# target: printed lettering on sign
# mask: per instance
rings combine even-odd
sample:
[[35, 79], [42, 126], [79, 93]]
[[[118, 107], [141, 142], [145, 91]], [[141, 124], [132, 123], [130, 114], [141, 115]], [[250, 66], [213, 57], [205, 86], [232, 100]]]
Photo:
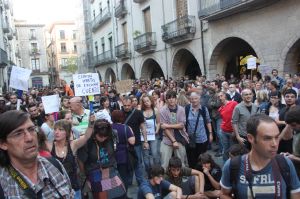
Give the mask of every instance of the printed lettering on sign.
[[86, 74], [74, 74], [73, 77], [74, 84], [75, 96], [86, 96], [91, 95], [100, 94], [100, 82], [99, 77], [97, 73], [88, 73]]

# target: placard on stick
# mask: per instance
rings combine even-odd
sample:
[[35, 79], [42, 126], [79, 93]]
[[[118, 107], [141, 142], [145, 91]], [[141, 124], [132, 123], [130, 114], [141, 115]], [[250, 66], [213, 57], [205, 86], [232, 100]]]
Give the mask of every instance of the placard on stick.
[[28, 91], [28, 87], [29, 87], [28, 81], [30, 77], [32, 71], [29, 69], [19, 67], [15, 66], [12, 66], [12, 69], [10, 78], [10, 82], [9, 86], [12, 88], [13, 88], [24, 91]]
[[247, 61], [247, 69], [256, 69], [256, 57], [250, 57], [252, 58], [248, 58]]
[[46, 114], [57, 112], [59, 112], [60, 102], [59, 103], [60, 99], [59, 101], [59, 95], [52, 95], [48, 96], [42, 96], [42, 101], [44, 108]]
[[87, 96], [91, 95], [100, 94], [100, 82], [99, 77], [97, 73], [87, 73], [85, 74], [74, 74], [73, 77], [74, 84], [75, 96]]
[[132, 84], [133, 80], [129, 79], [130, 80], [122, 80], [115, 83], [116, 89], [118, 93], [126, 93], [131, 91], [132, 89]]

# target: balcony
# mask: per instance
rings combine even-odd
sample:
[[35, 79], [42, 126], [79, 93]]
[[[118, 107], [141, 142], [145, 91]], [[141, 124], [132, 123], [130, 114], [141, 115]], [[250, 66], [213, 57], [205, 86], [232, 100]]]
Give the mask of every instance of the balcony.
[[136, 3], [142, 3], [148, 1], [146, 0], [132, 0]]
[[162, 40], [167, 43], [170, 44], [175, 45], [187, 42], [192, 40], [194, 37], [196, 30], [195, 20], [195, 16], [192, 16], [189, 15], [181, 17], [173, 21], [166, 24], [161, 27], [163, 32], [162, 36]]
[[155, 32], [148, 32], [134, 38], [134, 49], [139, 53], [143, 54], [150, 53], [154, 51], [155, 51], [157, 43], [156, 40], [156, 36]]
[[200, 7], [198, 13], [198, 17], [209, 21], [217, 20], [223, 18], [239, 13], [247, 11], [256, 10], [263, 7], [270, 5], [280, 0], [198, 0], [199, 2]]
[[12, 28], [9, 28], [10, 32], [9, 30], [9, 33], [7, 33], [7, 38], [8, 40], [12, 40], [14, 35], [13, 36], [13, 32]]
[[94, 60], [94, 65], [97, 66], [101, 65], [115, 62], [115, 57], [114, 59], [113, 53], [110, 49], [109, 51], [107, 51], [101, 54], [99, 54], [96, 56], [94, 56], [93, 62]]
[[37, 48], [32, 48], [34, 49], [30, 49], [29, 52], [30, 56], [35, 56], [40, 55], [40, 50]]
[[115, 47], [116, 57], [121, 59], [125, 59], [130, 57], [130, 54], [131, 56], [129, 45], [130, 47], [129, 43], [123, 43]]
[[124, 0], [122, 0], [122, 2], [121, 0], [119, 4], [115, 9], [115, 17], [118, 18], [123, 18], [127, 13], [127, 11]]
[[17, 58], [21, 58], [20, 50], [17, 50], [15, 53], [15, 55]]
[[99, 14], [92, 22], [92, 31], [94, 32], [101, 26], [111, 18], [111, 13], [107, 8], [103, 10], [102, 13]]
[[30, 35], [29, 40], [37, 40], [37, 37], [33, 35]]
[[4, 0], [3, 3], [4, 3], [4, 7], [5, 9], [9, 9], [10, 7], [10, 5], [9, 0]]
[[9, 33], [10, 29], [8, 23], [5, 23], [5, 21], [2, 25], [3, 33]]
[[40, 69], [33, 69], [32, 71], [32, 75], [35, 75], [40, 74], [41, 70], [40, 72]]
[[0, 48], [0, 68], [5, 68], [8, 64], [8, 56], [6, 51]]

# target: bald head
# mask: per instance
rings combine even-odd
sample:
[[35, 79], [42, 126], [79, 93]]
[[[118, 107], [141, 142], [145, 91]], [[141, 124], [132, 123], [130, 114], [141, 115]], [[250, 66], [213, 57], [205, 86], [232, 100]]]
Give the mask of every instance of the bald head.
[[79, 115], [82, 114], [83, 110], [82, 101], [81, 97], [74, 97], [72, 98], [71, 98], [69, 102], [70, 102], [70, 108], [72, 112]]

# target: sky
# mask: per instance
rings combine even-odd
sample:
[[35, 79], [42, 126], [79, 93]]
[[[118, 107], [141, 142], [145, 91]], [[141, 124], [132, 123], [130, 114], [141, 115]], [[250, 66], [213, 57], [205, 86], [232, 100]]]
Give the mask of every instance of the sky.
[[26, 20], [31, 23], [43, 23], [48, 24], [58, 20], [75, 20], [76, 16], [76, 9], [75, 0], [13, 0], [13, 4], [14, 18], [17, 20]]

